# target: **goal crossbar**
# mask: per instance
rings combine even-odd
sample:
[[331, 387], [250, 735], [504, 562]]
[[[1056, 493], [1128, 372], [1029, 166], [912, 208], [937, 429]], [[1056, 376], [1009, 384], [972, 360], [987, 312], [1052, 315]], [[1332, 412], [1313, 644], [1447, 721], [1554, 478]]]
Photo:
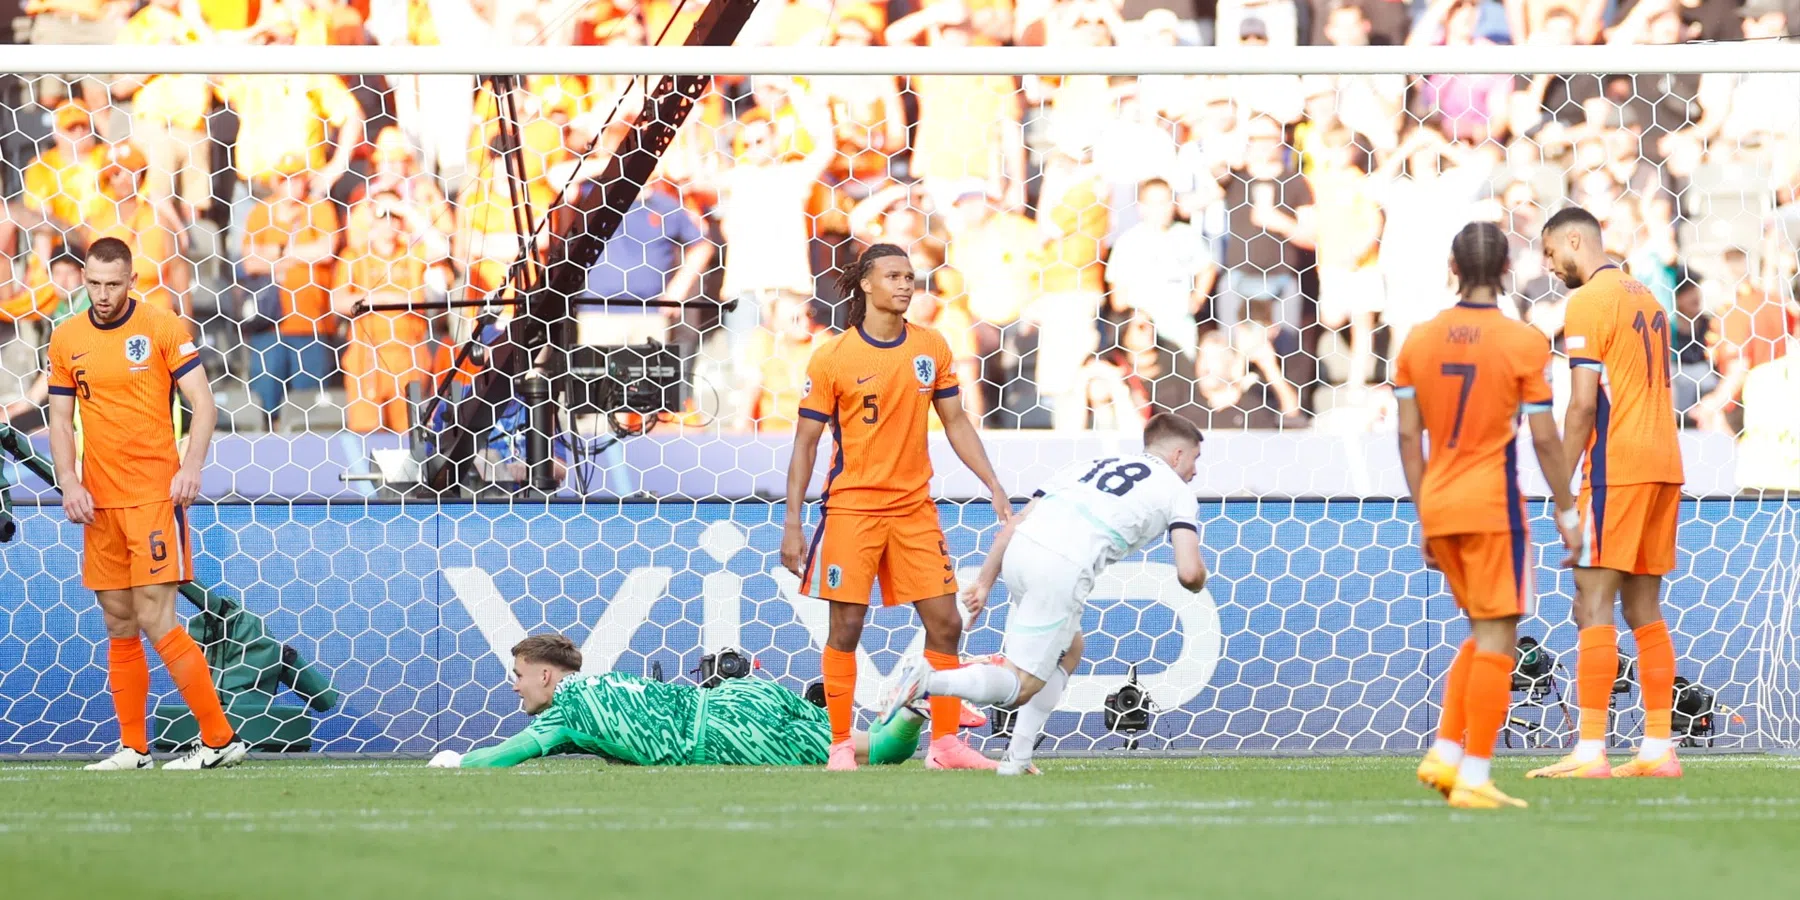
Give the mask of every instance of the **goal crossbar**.
[[1700, 44], [1569, 47], [1487, 45], [1470, 47], [1337, 47], [1255, 48], [1233, 47], [1094, 48], [756, 47], [418, 47], [106, 46], [29, 45], [8, 47], [0, 56], [0, 74], [82, 73], [255, 74], [349, 73], [373, 75], [498, 74], [582, 74], [637, 75], [694, 74], [823, 75], [847, 73], [910, 75], [1366, 74], [1561, 74], [1763, 72], [1800, 72], [1800, 45], [1776, 42], [1725, 42]]

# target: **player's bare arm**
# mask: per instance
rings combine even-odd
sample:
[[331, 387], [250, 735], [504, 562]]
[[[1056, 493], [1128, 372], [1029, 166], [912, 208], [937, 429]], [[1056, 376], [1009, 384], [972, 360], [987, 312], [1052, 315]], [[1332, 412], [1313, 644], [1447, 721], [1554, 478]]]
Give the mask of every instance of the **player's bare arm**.
[[1593, 434], [1600, 386], [1600, 371], [1582, 366], [1573, 366], [1570, 373], [1570, 394], [1564, 418], [1564, 432], [1562, 437], [1563, 459], [1572, 471], [1577, 470]]
[[812, 478], [818, 445], [824, 429], [824, 422], [802, 416], [795, 425], [795, 438], [788, 471], [783, 538], [781, 548], [781, 562], [784, 567], [800, 577], [805, 547], [803, 524], [806, 490]]
[[979, 435], [964, 409], [959, 395], [935, 398], [933, 405], [943, 423], [945, 436], [958, 457], [987, 488], [998, 520], [1004, 524], [1012, 518], [1011, 503], [1005, 488], [997, 478]]
[[188, 506], [196, 499], [200, 491], [202, 471], [217, 423], [217, 407], [204, 367], [195, 365], [175, 382], [177, 388], [192, 410], [186, 448], [179, 470], [171, 481], [169, 498], [181, 506]]
[[[1425, 473], [1424, 434], [1422, 416], [1417, 399], [1411, 395], [1398, 399], [1398, 449], [1409, 494], [1416, 502], [1421, 493]], [[1421, 528], [1420, 549], [1425, 565], [1430, 569], [1438, 567]]]
[[975, 580], [964, 588], [961, 594], [961, 601], [972, 622], [985, 608], [986, 601], [999, 577], [1006, 549], [1016, 529], [1036, 507], [1038, 500], [1034, 498], [1011, 519], [1003, 523]]
[[1193, 529], [1179, 528], [1171, 531], [1169, 538], [1175, 557], [1178, 581], [1189, 591], [1197, 593], [1205, 587], [1209, 574], [1201, 555], [1198, 533]]
[[94, 510], [92, 497], [81, 483], [77, 472], [74, 424], [75, 396], [52, 393], [48, 398], [50, 415], [49, 432], [58, 490], [62, 493], [64, 511], [69, 521], [76, 524], [91, 524]]
[[1571, 473], [1563, 441], [1559, 438], [1552, 413], [1546, 410], [1530, 413], [1527, 419], [1540, 468], [1549, 485], [1556, 511], [1555, 517], [1558, 530], [1568, 554], [1559, 564], [1565, 568], [1573, 566], [1581, 551], [1583, 539], [1579, 514], [1570, 487]]

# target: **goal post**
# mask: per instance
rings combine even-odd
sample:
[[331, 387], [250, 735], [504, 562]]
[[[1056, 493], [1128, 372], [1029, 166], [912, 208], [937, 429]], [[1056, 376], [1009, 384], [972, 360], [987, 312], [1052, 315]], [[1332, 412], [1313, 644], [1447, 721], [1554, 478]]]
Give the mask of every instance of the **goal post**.
[[[82, 311], [76, 256], [94, 238], [123, 236], [139, 255], [136, 297], [182, 311], [202, 343], [224, 422], [192, 520], [196, 575], [210, 606], [254, 615], [207, 626], [209, 660], [232, 673], [227, 711], [280, 709], [281, 750], [413, 754], [491, 744], [524, 722], [507, 681], [511, 646], [527, 634], [557, 630], [581, 646], [586, 668], [694, 679], [704, 657], [735, 649], [756, 661], [752, 674], [803, 691], [819, 679], [827, 613], [779, 563], [786, 467], [810, 352], [847, 324], [835, 276], [871, 242], [902, 244], [920, 281], [913, 316], [947, 335], [957, 377], [1003, 483], [1019, 499], [1068, 462], [1133, 449], [1146, 414], [1173, 410], [1207, 433], [1197, 478], [1209, 589], [1183, 591], [1165, 545], [1128, 558], [1098, 579], [1083, 622], [1088, 656], [1048, 729], [1044, 753], [1406, 753], [1430, 743], [1441, 679], [1464, 629], [1441, 575], [1424, 568], [1395, 444], [1387, 368], [1405, 332], [1455, 300], [1446, 261], [1450, 235], [1473, 218], [1500, 223], [1513, 245], [1506, 310], [1557, 339], [1564, 293], [1534, 243], [1547, 213], [1577, 203], [1599, 214], [1611, 249], [1681, 322], [1669, 350], [1688, 482], [1667, 606], [1684, 689], [1676, 718], [1698, 747], [1756, 752], [1800, 745], [1800, 425], [1794, 395], [1800, 115], [1769, 100], [1800, 94], [1800, 55], [1786, 42], [1668, 46], [1287, 48], [409, 47], [8, 47], [0, 59], [0, 293], [0, 395], [17, 430], [30, 432], [36, 374], [51, 325]], [[17, 536], [0, 547], [0, 754], [98, 754], [115, 740], [102, 621], [80, 579], [82, 537], [39, 472], [7, 466]], [[567, 307], [568, 365], [491, 402], [471, 427], [465, 374], [501, 347], [541, 348], [513, 326], [537, 309], [517, 263], [567, 233], [624, 134], [661, 122], [657, 170]], [[1571, 579], [1556, 564], [1544, 482], [1522, 446], [1539, 611], [1520, 626], [1539, 648], [1518, 671], [1508, 745], [1545, 750], [1573, 741]], [[998, 530], [984, 492], [935, 427], [927, 437], [947, 548], [966, 581]], [[865, 716], [921, 636], [910, 611], [876, 608], [862, 646], [857, 698]], [[466, 485], [425, 479], [442, 436], [460, 426], [478, 435]], [[966, 654], [996, 653], [1010, 605], [1003, 590], [965, 633]], [[1615, 698], [1615, 740], [1640, 728], [1634, 673]], [[668, 95], [675, 74], [709, 76], [690, 113]], [[976, 746], [1004, 746], [1004, 718], [987, 709]], [[159, 712], [158, 741], [183, 740], [179, 708]], [[546, 478], [550, 499], [484, 490]], [[1560, 352], [1550, 374], [1562, 408], [1568, 365]]]

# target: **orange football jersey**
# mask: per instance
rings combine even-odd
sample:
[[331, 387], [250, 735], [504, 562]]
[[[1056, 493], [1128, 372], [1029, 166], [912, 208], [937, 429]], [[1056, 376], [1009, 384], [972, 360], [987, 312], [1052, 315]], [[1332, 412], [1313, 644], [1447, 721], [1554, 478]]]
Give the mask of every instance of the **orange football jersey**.
[[71, 318], [54, 329], [49, 346], [49, 393], [74, 397], [81, 420], [81, 481], [91, 494], [96, 508], [132, 507], [168, 500], [170, 483], [178, 469], [171, 397], [177, 379], [200, 364], [198, 351], [183, 320], [173, 312], [132, 299], [121, 319], [101, 326], [91, 312]]
[[955, 396], [959, 390], [947, 341], [934, 329], [907, 323], [904, 334], [891, 344], [878, 341], [858, 327], [828, 340], [811, 356], [799, 416], [827, 423], [833, 435], [834, 452], [822, 499], [826, 511], [884, 515], [904, 514], [929, 501], [928, 485], [932, 472], [927, 446], [928, 412], [935, 399]]
[[1415, 503], [1425, 536], [1524, 531], [1523, 502], [1517, 475], [1517, 425], [1520, 414], [1551, 410], [1552, 394], [1545, 377], [1551, 354], [1548, 340], [1534, 328], [1506, 317], [1497, 307], [1458, 304], [1411, 332], [1400, 355], [1394, 379], [1396, 396], [1416, 398], [1428, 436], [1429, 454], [1423, 483]]
[[1668, 316], [1649, 289], [1614, 266], [1606, 266], [1568, 297], [1564, 327], [1565, 345], [1572, 367], [1599, 370], [1601, 382], [1594, 423], [1583, 471], [1586, 482], [1611, 485], [1685, 482], [1671, 387], [1671, 327]]

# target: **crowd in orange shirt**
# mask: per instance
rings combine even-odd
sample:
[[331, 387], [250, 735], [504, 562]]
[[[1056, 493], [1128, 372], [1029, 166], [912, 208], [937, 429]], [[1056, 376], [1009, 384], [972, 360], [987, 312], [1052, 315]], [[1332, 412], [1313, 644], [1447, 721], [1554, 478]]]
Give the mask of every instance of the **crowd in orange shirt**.
[[[832, 275], [860, 247], [886, 240], [908, 249], [921, 282], [913, 319], [944, 330], [970, 407], [988, 427], [1131, 428], [1157, 411], [1176, 411], [1207, 427], [1374, 427], [1391, 407], [1387, 364], [1405, 336], [1454, 297], [1444, 259], [1450, 235], [1468, 219], [1498, 220], [1514, 242], [1512, 313], [1558, 337], [1562, 293], [1538, 260], [1536, 230], [1549, 208], [1580, 202], [1606, 222], [1608, 247], [1680, 322], [1677, 402], [1691, 427], [1733, 431], [1747, 372], [1786, 355], [1795, 326], [1793, 237], [1759, 221], [1712, 222], [1702, 237], [1691, 228], [1699, 194], [1726, 162], [1768, 165], [1784, 210], [1800, 199], [1800, 114], [1751, 116], [1750, 109], [1800, 109], [1800, 80], [1786, 76], [1471, 79], [1445, 76], [1030, 77], [845, 75], [813, 78], [715, 78], [618, 240], [642, 245], [602, 264], [653, 271], [596, 273], [580, 305], [581, 333], [603, 340], [669, 339], [694, 359], [696, 421], [751, 431], [792, 427], [795, 389], [811, 347], [843, 321]], [[360, 313], [359, 299], [424, 301], [500, 290], [527, 237], [516, 233], [514, 186], [498, 161], [501, 103], [490, 82], [454, 77], [124, 75], [102, 77], [45, 76], [12, 102], [25, 122], [36, 109], [48, 127], [17, 165], [0, 225], [0, 317], [24, 329], [68, 306], [49, 262], [105, 235], [132, 242], [142, 299], [180, 312], [223, 353], [224, 369], [269, 427], [405, 430], [407, 386], [431, 380], [470, 321], [460, 314]], [[1598, 4], [1538, 5], [1514, 22], [1496, 1], [1433, 0], [1416, 19], [1393, 0], [1220, 0], [1214, 18], [1195, 18], [1195, 4], [1111, 0], [764, 0], [740, 44], [1158, 46], [1212, 42], [1278, 49], [1299, 43], [1648, 43], [1785, 34], [1785, 11], [1759, 0], [1726, 17], [1697, 18], [1669, 0], [1642, 0], [1612, 22]], [[664, 0], [594, 0], [571, 15], [555, 4], [406, 0], [33, 0], [34, 41], [195, 46], [222, 44], [625, 45], [682, 41], [705, 5]], [[527, 75], [517, 95], [527, 204], [537, 222], [594, 176], [641, 106], [642, 79]], [[598, 300], [698, 300], [682, 313], [605, 309]]]

